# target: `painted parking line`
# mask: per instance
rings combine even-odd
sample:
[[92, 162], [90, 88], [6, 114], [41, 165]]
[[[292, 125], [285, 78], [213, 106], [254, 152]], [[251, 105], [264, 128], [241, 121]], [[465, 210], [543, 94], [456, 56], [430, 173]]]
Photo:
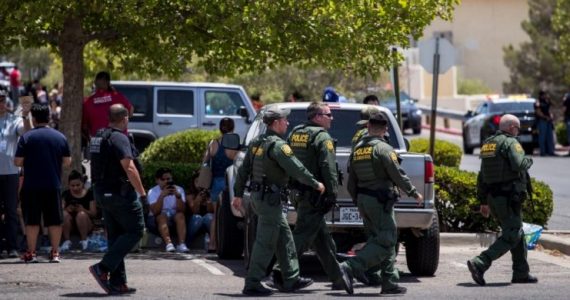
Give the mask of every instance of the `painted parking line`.
[[225, 275], [224, 273], [212, 265], [206, 262], [205, 260], [201, 259], [193, 259], [191, 261], [200, 266], [204, 268], [214, 275], [221, 276]]

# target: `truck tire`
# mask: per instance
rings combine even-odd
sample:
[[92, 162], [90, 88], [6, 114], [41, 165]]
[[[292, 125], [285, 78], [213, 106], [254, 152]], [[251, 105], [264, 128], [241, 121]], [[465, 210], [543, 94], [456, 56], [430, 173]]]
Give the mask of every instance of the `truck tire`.
[[407, 265], [410, 272], [416, 276], [433, 276], [437, 270], [439, 262], [440, 244], [439, 227], [437, 213], [433, 218], [433, 222], [430, 228], [422, 231], [423, 236], [417, 237], [411, 233], [407, 236], [405, 243]]
[[243, 242], [244, 246], [244, 260], [245, 268], [249, 270], [249, 264], [256, 236], [257, 227], [258, 219], [257, 215], [255, 213], [254, 214], [250, 204], [248, 208], [245, 219], [244, 240]]
[[231, 210], [229, 197], [227, 189], [222, 194], [222, 198], [219, 206], [217, 210], [216, 219], [217, 249], [217, 254], [220, 259], [239, 259], [242, 257], [243, 247], [243, 233], [238, 226], [239, 218], [234, 216]]

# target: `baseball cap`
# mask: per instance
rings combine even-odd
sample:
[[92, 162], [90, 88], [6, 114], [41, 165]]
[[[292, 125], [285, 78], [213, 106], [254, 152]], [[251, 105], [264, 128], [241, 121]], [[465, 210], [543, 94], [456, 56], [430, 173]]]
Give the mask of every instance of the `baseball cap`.
[[263, 121], [265, 124], [269, 124], [273, 121], [278, 119], [285, 118], [290, 114], [290, 110], [288, 109], [275, 107], [271, 107], [266, 110], [263, 115]]
[[373, 112], [379, 112], [379, 111], [376, 107], [370, 106], [366, 106], [368, 107], [363, 108], [360, 113], [360, 120], [355, 124], [358, 126], [363, 126], [367, 124], [369, 119], [370, 119], [370, 114]]
[[369, 121], [369, 122], [382, 125], [386, 125], [388, 124], [388, 120], [386, 118], [379, 110], [375, 111], [370, 112]]

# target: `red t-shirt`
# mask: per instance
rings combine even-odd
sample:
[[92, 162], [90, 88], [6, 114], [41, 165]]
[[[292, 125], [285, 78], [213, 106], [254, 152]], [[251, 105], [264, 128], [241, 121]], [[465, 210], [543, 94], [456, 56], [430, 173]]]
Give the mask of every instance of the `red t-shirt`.
[[110, 105], [121, 103], [130, 111], [132, 106], [126, 97], [117, 91], [98, 90], [86, 99], [83, 104], [83, 112], [82, 127], [88, 131], [91, 137], [94, 136], [99, 129], [107, 127], [109, 123], [108, 117]]
[[19, 87], [20, 85], [21, 74], [20, 74], [19, 70], [15, 69], [13, 69], [9, 76], [10, 80], [10, 85], [15, 87]]

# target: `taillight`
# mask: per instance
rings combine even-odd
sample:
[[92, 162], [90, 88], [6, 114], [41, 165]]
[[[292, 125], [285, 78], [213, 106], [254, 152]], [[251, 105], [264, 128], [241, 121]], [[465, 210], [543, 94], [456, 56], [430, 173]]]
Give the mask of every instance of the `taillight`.
[[502, 116], [496, 115], [492, 117], [492, 123], [497, 126], [499, 126], [500, 121], [501, 117]]
[[425, 161], [424, 180], [425, 183], [434, 183], [435, 179], [434, 172], [434, 166], [433, 161]]

